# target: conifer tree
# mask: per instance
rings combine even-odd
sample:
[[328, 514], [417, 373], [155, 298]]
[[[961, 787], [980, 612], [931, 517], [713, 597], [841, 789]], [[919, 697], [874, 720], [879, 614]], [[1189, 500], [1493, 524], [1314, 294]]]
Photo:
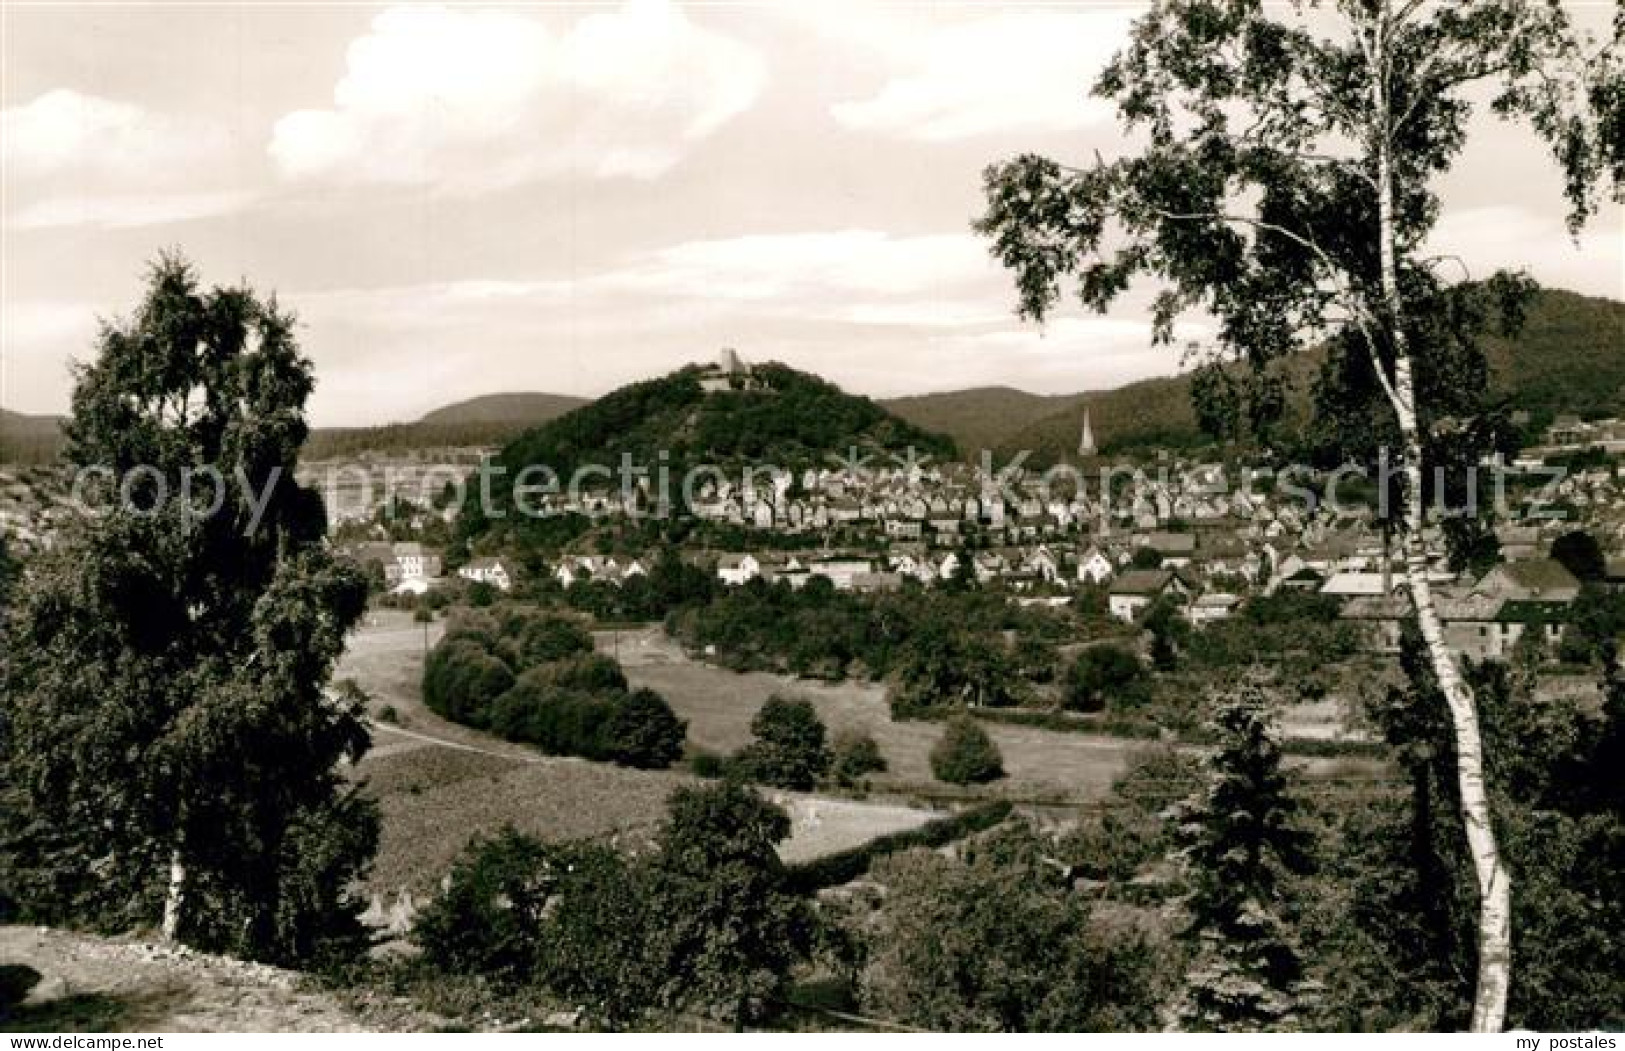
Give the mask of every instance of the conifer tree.
[[1222, 741], [1210, 760], [1207, 784], [1195, 795], [1175, 808], [1177, 850], [1193, 889], [1185, 903], [1190, 919], [1184, 935], [1195, 949], [1176, 1010], [1181, 1029], [1214, 1031], [1290, 1029], [1299, 1017], [1308, 991], [1303, 964], [1284, 919], [1283, 884], [1286, 877], [1307, 868], [1307, 835], [1292, 825], [1296, 808], [1281, 766], [1281, 752], [1265, 696], [1258, 686], [1247, 683], [1237, 697], [1221, 706], [1215, 719]]

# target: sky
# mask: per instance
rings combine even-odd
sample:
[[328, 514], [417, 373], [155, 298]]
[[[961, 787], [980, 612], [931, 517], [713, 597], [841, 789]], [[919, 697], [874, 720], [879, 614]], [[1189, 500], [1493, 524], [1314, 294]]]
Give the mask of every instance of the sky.
[[[337, 4], [0, 5], [0, 406], [29, 413], [65, 411], [73, 361], [92, 355], [99, 318], [115, 319], [137, 305], [146, 264], [167, 247], [183, 250], [209, 284], [247, 281], [297, 313], [301, 346], [317, 367], [310, 417], [322, 427], [406, 420], [462, 397], [526, 389], [591, 396], [734, 347], [748, 360], [779, 360], [875, 397], [1003, 384], [1046, 394], [1105, 388], [1178, 369], [1179, 350], [1151, 345], [1146, 295], [1129, 296], [1106, 317], [1066, 310], [1042, 327], [1015, 319], [1013, 285], [971, 230], [986, 164], [1028, 150], [1079, 162], [1122, 143], [1110, 109], [1086, 89], [1125, 37], [1137, 6], [1094, 3], [1052, 6], [844, 3], [685, 7], [638, 0], [623, 4], [428, 7]], [[1559, 178], [1531, 135], [1482, 115], [1457, 169], [1441, 183], [1446, 207], [1433, 243], [1480, 273], [1520, 265], [1548, 285], [1625, 299], [1621, 209], [1609, 208], [1575, 241], [1563, 231]], [[1602, 25], [1610, 7], [1574, 4], [1580, 18]], [[1199, 342], [1208, 328], [1194, 318], [1177, 336]]]

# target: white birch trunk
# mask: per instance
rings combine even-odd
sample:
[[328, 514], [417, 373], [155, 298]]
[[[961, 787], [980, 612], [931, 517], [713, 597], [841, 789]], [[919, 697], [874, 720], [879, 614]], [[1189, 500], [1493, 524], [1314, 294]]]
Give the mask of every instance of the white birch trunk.
[[183, 917], [187, 878], [187, 870], [179, 848], [172, 849], [170, 857], [168, 882], [162, 924], [162, 935], [165, 941], [173, 943], [177, 941]]
[[1480, 897], [1479, 966], [1471, 1027], [1473, 1032], [1498, 1032], [1503, 1028], [1511, 971], [1510, 930], [1510, 879], [1502, 863], [1492, 823], [1483, 770], [1483, 752], [1475, 699], [1447, 646], [1427, 576], [1428, 556], [1422, 533], [1425, 520], [1421, 445], [1411, 358], [1403, 325], [1403, 308], [1396, 269], [1393, 185], [1386, 55], [1387, 15], [1385, 4], [1384, 21], [1374, 39], [1373, 90], [1380, 238], [1382, 296], [1394, 355], [1393, 402], [1404, 444], [1405, 514], [1405, 574], [1417, 621], [1439, 686], [1449, 709], [1455, 738], [1458, 786], [1463, 821]]

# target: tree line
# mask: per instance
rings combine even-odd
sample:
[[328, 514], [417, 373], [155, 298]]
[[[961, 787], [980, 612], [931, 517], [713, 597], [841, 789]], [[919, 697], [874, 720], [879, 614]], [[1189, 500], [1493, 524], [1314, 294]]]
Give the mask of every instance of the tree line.
[[595, 652], [592, 636], [577, 620], [525, 606], [505, 605], [456, 613], [451, 619], [444, 634], [426, 658], [422, 682], [425, 704], [444, 717], [516, 741], [535, 745], [550, 754], [571, 755], [636, 767], [662, 768], [676, 761], [683, 753], [685, 725], [657, 693], [645, 688], [631, 689], [617, 661]]

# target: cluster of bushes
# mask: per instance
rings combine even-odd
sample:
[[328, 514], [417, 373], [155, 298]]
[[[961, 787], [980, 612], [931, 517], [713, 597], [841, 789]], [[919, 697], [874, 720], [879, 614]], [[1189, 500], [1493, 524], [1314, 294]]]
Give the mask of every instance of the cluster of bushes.
[[658, 694], [646, 689], [631, 690], [617, 662], [594, 651], [592, 636], [572, 618], [516, 605], [458, 613], [426, 661], [422, 688], [426, 704], [443, 717], [541, 748], [547, 752], [647, 768], [667, 767], [682, 755], [685, 725]]
[[546, 844], [512, 830], [472, 843], [413, 924], [412, 939], [422, 951], [417, 964], [431, 981], [476, 976], [504, 991], [533, 990], [578, 1007], [593, 1027], [631, 1029], [653, 1016], [695, 1011], [718, 1014], [740, 1025], [783, 992], [790, 968], [811, 954], [814, 917], [809, 903], [791, 891], [776, 847], [791, 831], [786, 813], [736, 782], [674, 791], [653, 854], [634, 858], [599, 843]]
[[1296, 677], [1316, 676], [1328, 667], [1348, 659], [1361, 651], [1360, 628], [1339, 618], [1342, 601], [1334, 596], [1283, 588], [1272, 595], [1252, 597], [1242, 605], [1239, 616], [1209, 624], [1198, 632], [1187, 632], [1180, 640], [1182, 649], [1196, 666], [1211, 668], [1237, 668], [1263, 662], [1278, 665], [1285, 674]]
[[1142, 707], [1150, 697], [1150, 674], [1138, 655], [1126, 646], [1110, 644], [1087, 647], [1079, 652], [1069, 667], [1065, 678], [1064, 703], [1068, 709], [1081, 712], [1124, 711]]
[[846, 788], [860, 787], [868, 775], [886, 771], [887, 763], [872, 735], [856, 731], [842, 731], [830, 743], [826, 728], [810, 701], [800, 698], [786, 698], [775, 694], [768, 698], [751, 722], [753, 740], [732, 756], [698, 755], [693, 768], [702, 776], [725, 777], [794, 790], [806, 791], [829, 779]]

